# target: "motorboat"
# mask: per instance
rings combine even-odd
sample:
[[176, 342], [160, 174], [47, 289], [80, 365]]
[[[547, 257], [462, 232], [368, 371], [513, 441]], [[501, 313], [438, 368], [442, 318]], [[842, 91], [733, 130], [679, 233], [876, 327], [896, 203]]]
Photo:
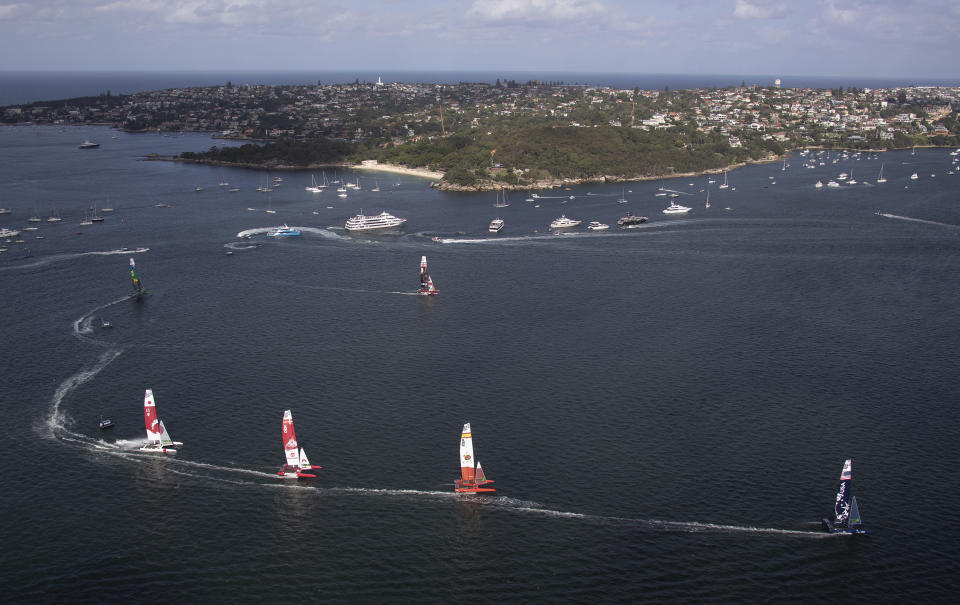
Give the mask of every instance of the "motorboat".
[[102, 415], [99, 424], [99, 429], [102, 430], [112, 429], [115, 426], [112, 420], [108, 418], [103, 418]]
[[564, 214], [560, 217], [551, 222], [550, 229], [562, 229], [575, 227], [581, 224], [580, 220], [571, 219], [566, 217]]
[[88, 149], [97, 148], [100, 146], [99, 143], [95, 143], [88, 140], [85, 140], [84, 142], [79, 145], [79, 149]]
[[596, 231], [605, 230], [609, 229], [609, 225], [601, 223], [597, 221], [593, 221], [588, 224], [587, 229], [592, 231]]
[[285, 224], [274, 228], [268, 233], [269, 238], [270, 237], [297, 236], [301, 236], [301, 230], [294, 228], [292, 228]]
[[498, 217], [492, 220], [489, 225], [489, 231], [492, 233], [498, 233], [504, 229], [505, 223], [503, 219]]
[[640, 224], [647, 222], [647, 217], [634, 215], [628, 212], [627, 214], [617, 220], [617, 225], [623, 227]]
[[685, 214], [691, 210], [691, 208], [677, 204], [676, 202], [672, 202], [669, 206], [663, 210], [663, 214]]
[[348, 231], [368, 231], [397, 228], [403, 226], [407, 221], [403, 218], [396, 217], [384, 211], [377, 215], [368, 216], [363, 214], [361, 208], [361, 213], [347, 220], [344, 227]]

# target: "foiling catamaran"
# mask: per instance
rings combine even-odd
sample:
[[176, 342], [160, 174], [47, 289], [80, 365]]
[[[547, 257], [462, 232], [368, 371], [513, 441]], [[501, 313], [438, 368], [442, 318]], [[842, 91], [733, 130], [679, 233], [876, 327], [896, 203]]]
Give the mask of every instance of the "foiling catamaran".
[[283, 415], [282, 426], [282, 433], [286, 462], [278, 472], [279, 476], [286, 478], [315, 478], [317, 475], [304, 472], [310, 470], [323, 468], [319, 466], [312, 466], [309, 461], [303, 448], [298, 447], [293, 423], [291, 410], [286, 410]]
[[455, 481], [455, 492], [470, 493], [492, 492], [497, 491], [493, 488], [484, 487], [484, 485], [495, 482], [485, 477], [482, 467], [478, 462], [474, 465], [475, 461], [472, 443], [472, 437], [470, 423], [465, 423], [461, 435], [460, 450], [461, 478]]
[[427, 260], [425, 255], [421, 258], [420, 269], [420, 284], [417, 294], [423, 296], [433, 296], [438, 294], [438, 290], [436, 289], [428, 272], [427, 267]]
[[871, 530], [861, 528], [862, 521], [855, 496], [851, 498], [851, 486], [852, 464], [851, 459], [846, 459], [844, 463], [841, 475], [840, 484], [837, 494], [833, 521], [826, 517], [822, 519], [824, 529], [830, 533], [861, 534], [870, 534]]
[[130, 298], [137, 301], [141, 301], [143, 297], [147, 292], [143, 287], [142, 283], [139, 279], [137, 275], [134, 258], [130, 256], [130, 275], [133, 287], [133, 292], [130, 297]]
[[156, 412], [155, 400], [151, 389], [146, 389], [144, 399], [144, 414], [147, 440], [147, 444], [139, 449], [142, 451], [152, 453], [173, 454], [177, 454], [176, 448], [182, 446], [182, 442], [173, 441], [166, 429], [162, 420], [158, 419]]

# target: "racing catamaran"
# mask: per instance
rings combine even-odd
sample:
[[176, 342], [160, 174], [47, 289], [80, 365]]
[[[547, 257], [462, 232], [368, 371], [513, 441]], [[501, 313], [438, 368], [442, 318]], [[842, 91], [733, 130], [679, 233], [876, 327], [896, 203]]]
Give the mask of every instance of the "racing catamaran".
[[286, 410], [283, 415], [282, 426], [282, 433], [284, 449], [286, 457], [286, 464], [278, 471], [278, 475], [285, 478], [315, 478], [317, 475], [302, 472], [323, 467], [311, 465], [303, 448], [299, 448], [296, 438], [291, 410]]
[[140, 302], [146, 293], [147, 293], [137, 275], [136, 271], [134, 258], [130, 256], [130, 275], [134, 290], [130, 298]]
[[862, 522], [855, 495], [851, 500], [851, 487], [852, 463], [851, 459], [846, 459], [842, 470], [840, 486], [837, 491], [833, 523], [826, 517], [822, 519], [824, 529], [830, 533], [861, 534], [870, 534], [871, 530], [861, 528]]
[[467, 493], [494, 492], [494, 488], [482, 487], [495, 481], [486, 478], [482, 468], [478, 462], [474, 468], [475, 462], [472, 443], [472, 437], [470, 423], [465, 423], [461, 435], [460, 450], [461, 478], [455, 481], [455, 492]]
[[144, 413], [147, 443], [140, 450], [146, 452], [168, 454], [176, 454], [177, 450], [175, 448], [183, 445], [183, 443], [173, 441], [166, 429], [162, 420], [158, 419], [156, 412], [155, 400], [151, 389], [146, 389], [144, 399]]
[[417, 294], [423, 296], [433, 296], [438, 294], [438, 290], [434, 286], [432, 279], [428, 273], [426, 256], [424, 255], [421, 260], [420, 267], [420, 284]]

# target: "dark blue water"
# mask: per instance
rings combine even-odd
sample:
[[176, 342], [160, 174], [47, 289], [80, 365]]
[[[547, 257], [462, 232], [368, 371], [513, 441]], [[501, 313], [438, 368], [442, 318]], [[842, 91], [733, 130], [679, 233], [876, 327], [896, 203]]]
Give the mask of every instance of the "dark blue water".
[[838, 87], [881, 88], [917, 85], [942, 86], [959, 86], [958, 78], [923, 78], [901, 77], [880, 78], [860, 75], [850, 77], [770, 74], [689, 74], [526, 71], [375, 71], [369, 70], [327, 71], [193, 71], [121, 72], [109, 71], [72, 72], [32, 72], [0, 71], [0, 106], [104, 94], [125, 94], [179, 87], [223, 85], [227, 83], [276, 85], [291, 84], [374, 82], [380, 77], [384, 82], [431, 83], [487, 82], [514, 80], [520, 82], [532, 80], [643, 89], [682, 89], [738, 86], [742, 83], [769, 86], [778, 78], [784, 87], [834, 88]]
[[[666, 218], [656, 182], [631, 184], [619, 206], [620, 185], [585, 185], [533, 204], [517, 192], [507, 208], [494, 209], [492, 194], [454, 194], [430, 190], [425, 180], [382, 173], [347, 174], [364, 188], [345, 199], [303, 191], [310, 173], [285, 173], [283, 185], [268, 197], [254, 190], [265, 176], [252, 171], [137, 160], [142, 154], [207, 149], [208, 137], [115, 134], [106, 128], [0, 128], [0, 170], [4, 185], [2, 226], [23, 228], [29, 215], [60, 212], [63, 224], [42, 224], [0, 255], [0, 323], [3, 327], [3, 549], [0, 578], [7, 599], [20, 602], [142, 601], [146, 593], [172, 601], [450, 602], [467, 591], [488, 602], [944, 601], [957, 591], [957, 435], [960, 208], [948, 150], [896, 152], [804, 169], [800, 158], [730, 172], [731, 190], [712, 189], [710, 210], [704, 208], [706, 176], [665, 181], [693, 211], [684, 218]], [[853, 489], [873, 537], [852, 539], [820, 533], [845, 458], [853, 458]], [[454, 496], [460, 426], [470, 421], [477, 455], [499, 491], [491, 497]], [[300, 442], [323, 469], [312, 483], [280, 481], [282, 412], [292, 408]], [[161, 418], [184, 447], [176, 459], [141, 456], [143, 393], [153, 388]], [[553, 236], [545, 231], [558, 215], [612, 223], [627, 209], [651, 218], [642, 229]], [[342, 222], [360, 210], [387, 210], [410, 221], [399, 235], [348, 237]], [[883, 161], [889, 183], [817, 190], [812, 183], [853, 170], [858, 180], [873, 183]], [[300, 239], [237, 238], [237, 232], [285, 223], [306, 228]], [[411, 296], [424, 253], [440, 295], [429, 299]], [[150, 294], [141, 305], [125, 301], [131, 255]], [[115, 208], [102, 225], [78, 226], [93, 202]], [[113, 433], [101, 438], [96, 426], [101, 413], [116, 421]], [[487, 234], [486, 225], [498, 213], [507, 221], [501, 236]], [[87, 138], [103, 144], [97, 151], [76, 149]], [[241, 189], [233, 194], [216, 185], [223, 178]]]

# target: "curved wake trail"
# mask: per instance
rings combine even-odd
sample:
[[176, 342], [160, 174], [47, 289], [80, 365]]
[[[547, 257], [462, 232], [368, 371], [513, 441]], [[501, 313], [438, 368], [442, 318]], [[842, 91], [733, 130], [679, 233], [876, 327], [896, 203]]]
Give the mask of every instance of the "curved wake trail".
[[928, 220], [909, 217], [885, 213], [878, 213], [878, 215], [883, 217], [888, 218], [913, 222], [957, 229], [960, 225], [951, 224]]
[[30, 263], [11, 265], [0, 267], [0, 271], [18, 269], [29, 269], [41, 267], [60, 262], [68, 261], [87, 256], [105, 256], [135, 254], [141, 254], [149, 251], [149, 248], [141, 247], [142, 248], [130, 249], [123, 248], [116, 250], [58, 254], [47, 257], [40, 258]]
[[94, 332], [92, 325], [93, 320], [97, 312], [124, 301], [128, 300], [131, 296], [127, 295], [99, 306], [89, 311], [73, 322], [73, 335], [77, 338], [90, 343], [102, 346], [110, 346], [87, 337]]
[[[352, 240], [353, 238], [339, 234], [331, 230], [317, 227], [299, 226], [289, 226], [300, 231], [319, 235], [327, 239], [346, 240]], [[273, 231], [276, 227], [259, 227], [240, 231], [235, 236], [242, 239], [247, 239], [257, 235], [263, 235]]]
[[91, 367], [83, 369], [64, 380], [56, 390], [51, 400], [48, 415], [44, 418], [41, 426], [43, 435], [49, 438], [64, 438], [69, 441], [78, 441], [88, 445], [99, 441], [81, 433], [74, 432], [67, 427], [71, 420], [60, 408], [63, 401], [72, 391], [94, 378], [98, 374], [123, 352], [124, 348], [118, 348], [105, 351]]

